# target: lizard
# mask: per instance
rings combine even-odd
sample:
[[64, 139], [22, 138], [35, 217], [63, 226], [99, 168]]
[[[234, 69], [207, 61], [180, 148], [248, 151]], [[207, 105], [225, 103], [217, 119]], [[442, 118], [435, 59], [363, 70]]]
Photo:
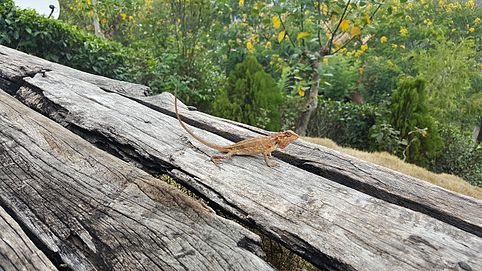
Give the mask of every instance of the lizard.
[[207, 146], [224, 154], [213, 155], [210, 157], [212, 162], [218, 166], [218, 160], [225, 158], [230, 158], [235, 155], [242, 156], [249, 156], [262, 154], [266, 165], [270, 167], [278, 166], [278, 164], [268, 159], [268, 157], [271, 157], [271, 153], [278, 148], [283, 149], [300, 137], [294, 131], [290, 130], [279, 132], [266, 136], [262, 136], [246, 139], [230, 145], [224, 146], [214, 144], [203, 139], [193, 133], [182, 121], [178, 111], [177, 102], [177, 98], [176, 95], [174, 103], [176, 116], [184, 130], [198, 141]]

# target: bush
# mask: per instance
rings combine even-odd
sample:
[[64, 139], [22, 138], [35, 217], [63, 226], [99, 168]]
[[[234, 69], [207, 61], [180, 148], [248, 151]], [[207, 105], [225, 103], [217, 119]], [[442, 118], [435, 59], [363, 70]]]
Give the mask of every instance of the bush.
[[366, 150], [368, 148], [370, 139], [369, 134], [369, 129], [376, 123], [376, 119], [380, 116], [380, 109], [376, 106], [365, 104], [346, 103], [338, 101], [328, 100], [320, 98], [317, 110], [313, 116], [308, 127], [307, 135], [314, 137], [326, 137], [331, 139], [340, 145]]
[[399, 67], [389, 59], [382, 56], [368, 56], [363, 67], [363, 73], [360, 82], [362, 86], [361, 92], [366, 102], [379, 104], [389, 100], [392, 92], [396, 87], [397, 80], [401, 72]]
[[350, 97], [350, 95], [358, 90], [358, 83], [357, 81], [359, 77], [357, 65], [353, 60], [347, 57], [339, 56], [333, 56], [328, 59], [327, 65], [321, 65], [322, 70], [320, 77], [320, 93], [322, 93], [324, 97], [336, 100], [342, 100]]
[[431, 169], [436, 172], [445, 172], [457, 175], [463, 178], [474, 185], [482, 186], [482, 144], [478, 144], [473, 141], [471, 135], [461, 133], [459, 129], [455, 127], [446, 125], [440, 128], [440, 134], [445, 144], [445, 148], [443, 150], [437, 157]]
[[226, 89], [221, 92], [216, 99], [214, 105], [214, 113], [226, 118], [256, 126], [270, 130], [278, 131], [281, 127], [281, 120], [280, 107], [283, 101], [283, 96], [277, 85], [275, 80], [268, 74], [263, 69], [254, 56], [248, 56], [242, 63], [238, 64], [235, 68], [229, 75]]
[[433, 120], [428, 111], [426, 98], [425, 83], [422, 79], [407, 77], [400, 80], [397, 89], [393, 94], [390, 107], [390, 123], [394, 128], [400, 132], [400, 137], [406, 140], [408, 145], [404, 152], [408, 162], [411, 162], [421, 166], [427, 167], [444, 145], [438, 133], [435, 121]]
[[145, 81], [150, 68], [147, 61], [146, 52], [136, 51], [125, 47], [118, 43], [103, 39], [79, 30], [62, 22], [44, 17], [37, 14], [32, 10], [24, 10], [16, 8], [11, 1], [4, 1], [0, 6], [0, 44], [58, 63], [91, 73], [97, 74], [121, 80], [141, 82]]

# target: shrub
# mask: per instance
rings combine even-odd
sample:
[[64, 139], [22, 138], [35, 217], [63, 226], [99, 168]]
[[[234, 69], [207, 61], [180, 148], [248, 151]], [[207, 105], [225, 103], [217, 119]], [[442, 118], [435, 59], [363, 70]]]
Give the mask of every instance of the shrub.
[[482, 186], [482, 143], [477, 144], [473, 141], [470, 133], [464, 134], [456, 127], [445, 125], [440, 128], [440, 134], [443, 139], [445, 147], [441, 153], [437, 156], [431, 170], [438, 172], [446, 172], [458, 175], [474, 185]]
[[62, 22], [44, 17], [37, 14], [32, 10], [24, 10], [16, 8], [11, 1], [4, 1], [0, 6], [0, 44], [41, 57], [45, 59], [91, 73], [97, 74], [121, 80], [143, 82], [147, 75], [150, 68], [148, 64], [146, 52], [130, 49], [118, 43], [103, 39], [79, 30]]
[[226, 118], [271, 130], [279, 130], [281, 126], [281, 120], [280, 107], [283, 101], [283, 96], [277, 85], [275, 80], [268, 74], [263, 69], [254, 56], [248, 56], [244, 61], [236, 66], [229, 76], [226, 88], [217, 97], [214, 104], [214, 113]]
[[320, 98], [317, 110], [313, 116], [308, 127], [307, 135], [314, 137], [326, 137], [334, 140], [337, 144], [360, 149], [367, 150], [370, 141], [369, 134], [369, 129], [376, 123], [376, 119], [380, 116], [380, 109], [376, 106], [365, 104], [357, 104], [349, 102], [347, 103]]
[[425, 87], [425, 83], [422, 79], [407, 77], [400, 80], [397, 89], [393, 94], [390, 107], [390, 123], [394, 128], [400, 132], [400, 137], [406, 140], [408, 145], [404, 153], [408, 161], [421, 166], [427, 167], [432, 159], [434, 158], [443, 146], [443, 143], [436, 128], [436, 124], [428, 112], [427, 105]]

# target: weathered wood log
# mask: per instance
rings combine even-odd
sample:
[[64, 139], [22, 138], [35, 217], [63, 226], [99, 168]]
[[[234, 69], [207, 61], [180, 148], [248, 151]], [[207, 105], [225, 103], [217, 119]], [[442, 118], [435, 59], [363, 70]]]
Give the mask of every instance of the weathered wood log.
[[[482, 269], [482, 238], [422, 213], [411, 210], [368, 195], [284, 162], [280, 162], [280, 168], [267, 168], [260, 157], [235, 157], [218, 168], [210, 162], [208, 155], [215, 152], [196, 142], [187, 140], [176, 119], [117, 94], [104, 92], [95, 85], [53, 72], [47, 72], [45, 76], [39, 75], [24, 79], [25, 83], [16, 94], [17, 98], [92, 142], [124, 159], [150, 170], [168, 172], [205, 197], [214, 205], [221, 208], [279, 240], [318, 266], [332, 270], [405, 270]], [[193, 128], [201, 136], [212, 142], [228, 144], [227, 140], [216, 135]], [[481, 206], [479, 201], [473, 201]]]
[[[260, 238], [239, 225], [218, 216], [209, 209], [165, 183], [97, 148], [56, 123], [35, 112], [0, 90], [0, 204], [15, 214], [17, 222], [23, 225], [36, 240], [36, 245], [42, 247], [43, 253], [73, 270], [272, 270], [271, 266], [253, 253], [263, 254], [258, 245]], [[67, 90], [70, 79], [59, 82]], [[67, 117], [70, 113], [57, 111], [56, 113]], [[45, 104], [38, 109], [43, 110], [48, 108]], [[23, 251], [12, 248], [17, 254]], [[42, 271], [35, 260], [35, 267]], [[2, 233], [2, 242], [7, 241]]]
[[[319, 145], [304, 141], [296, 141], [288, 149], [277, 151], [273, 155], [293, 165], [380, 199], [423, 213], [467, 231], [482, 237], [482, 201], [453, 192], [432, 184], [378, 165], [366, 162], [362, 160]], [[184, 112], [184, 120], [189, 124], [222, 136], [234, 142], [247, 138], [262, 135], [268, 135], [267, 131], [244, 124], [218, 118], [196, 111]], [[136, 100], [153, 109], [174, 117], [173, 99], [167, 94], [138, 98]]]
[[0, 207], [0, 270], [57, 270], [54, 265], [43, 252], [38, 249], [12, 217], [10, 217], [4, 209]]
[[[28, 76], [32, 76], [38, 73], [43, 73], [47, 71], [55, 71], [66, 76], [75, 78], [92, 83], [107, 91], [114, 92], [133, 97], [141, 97], [152, 94], [150, 88], [146, 86], [132, 83], [115, 80], [101, 76], [91, 74], [84, 72], [39, 58], [4, 46], [0, 45], [0, 87], [8, 92], [13, 89], [18, 88], [22, 83], [22, 78]], [[9, 80], [1, 80], [7, 78]]]

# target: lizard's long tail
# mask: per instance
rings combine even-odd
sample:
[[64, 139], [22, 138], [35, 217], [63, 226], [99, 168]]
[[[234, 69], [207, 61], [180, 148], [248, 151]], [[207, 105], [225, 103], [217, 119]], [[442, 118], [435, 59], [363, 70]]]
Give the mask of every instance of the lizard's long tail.
[[203, 144], [209, 147], [222, 152], [225, 152], [229, 151], [225, 147], [208, 142], [205, 140], [197, 136], [190, 130], [187, 127], [182, 121], [178, 112], [177, 102], [177, 98], [175, 95], [175, 103], [174, 101], [175, 107], [175, 111], [177, 118], [179, 121], [182, 127], [194, 138]]

